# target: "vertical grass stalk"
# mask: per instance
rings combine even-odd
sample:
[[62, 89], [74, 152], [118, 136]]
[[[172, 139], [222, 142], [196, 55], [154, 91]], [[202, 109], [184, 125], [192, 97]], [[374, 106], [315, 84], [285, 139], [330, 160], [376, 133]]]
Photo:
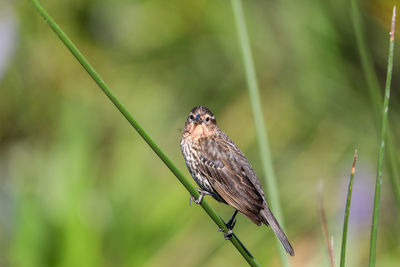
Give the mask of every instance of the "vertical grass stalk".
[[394, 5], [392, 20], [390, 36], [389, 52], [388, 56], [387, 73], [384, 100], [382, 109], [381, 130], [380, 145], [378, 157], [378, 161], [376, 181], [373, 214], [371, 236], [370, 250], [369, 265], [371, 267], [375, 266], [376, 258], [376, 248], [378, 225], [380, 198], [382, 182], [383, 163], [385, 148], [385, 142], [387, 129], [388, 119], [388, 114], [390, 94], [390, 90], [392, 74], [393, 64], [394, 45], [395, 27], [396, 8]]
[[360, 55], [361, 65], [366, 77], [367, 86], [375, 114], [377, 122], [379, 119], [378, 113], [379, 115], [381, 108], [381, 102], [382, 98], [379, 91], [379, 84], [373, 65], [371, 57], [367, 49], [363, 29], [361, 16], [357, 0], [350, 0], [350, 16], [354, 31], [356, 39], [357, 48]]
[[[373, 63], [367, 49], [363, 29], [360, 11], [357, 0], [350, 0], [350, 16], [356, 39], [357, 48], [360, 55], [361, 65], [365, 74], [369, 96], [373, 109], [374, 119], [378, 128], [382, 106], [383, 99], [380, 92], [380, 88], [377, 75], [374, 69]], [[400, 178], [399, 165], [400, 163], [397, 154], [396, 147], [393, 136], [390, 130], [390, 125], [388, 125], [388, 155], [389, 159], [387, 162], [390, 180], [398, 211], [400, 212]]]
[[[238, 35], [247, 81], [249, 93], [255, 125], [259, 147], [260, 155], [264, 172], [267, 193], [271, 209], [283, 227], [284, 223], [279, 200], [279, 193], [277, 187], [268, 140], [267, 132], [263, 117], [262, 108], [258, 86], [249, 38], [247, 31], [242, 4], [242, 0], [231, 0], [236, 27]], [[278, 239], [276, 239], [279, 248], [282, 265], [286, 267], [291, 265], [289, 263], [287, 253], [281, 245]]]
[[357, 150], [355, 150], [353, 161], [348, 188], [346, 204], [344, 220], [343, 228], [342, 241], [341, 250], [340, 267], [344, 267], [345, 265], [346, 245], [347, 240], [348, 224], [349, 215], [351, 202], [352, 193], [353, 183], [355, 172], [355, 167], [358, 156]]
[[[186, 178], [169, 158], [152, 139], [114, 94], [111, 89], [100, 76], [82, 54], [69, 38], [40, 4], [37, 0], [29, 0], [31, 3], [44, 19], [51, 28], [88, 73], [106, 95], [134, 128], [164, 163], [178, 179], [189, 192], [192, 195], [198, 199], [199, 194], [195, 188]], [[231, 240], [231, 242], [245, 259], [251, 266], [259, 266], [258, 263], [234, 234]], [[215, 223], [226, 233], [229, 231], [222, 220], [211, 206], [203, 199], [201, 206]]]

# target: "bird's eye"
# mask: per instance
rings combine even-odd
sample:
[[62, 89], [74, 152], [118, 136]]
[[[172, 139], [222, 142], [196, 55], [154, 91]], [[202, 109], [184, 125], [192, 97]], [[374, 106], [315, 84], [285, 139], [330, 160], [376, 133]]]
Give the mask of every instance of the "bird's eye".
[[194, 118], [194, 116], [192, 115], [190, 115], [190, 119], [193, 120]]
[[210, 117], [207, 117], [206, 120], [207, 123], [210, 119]]

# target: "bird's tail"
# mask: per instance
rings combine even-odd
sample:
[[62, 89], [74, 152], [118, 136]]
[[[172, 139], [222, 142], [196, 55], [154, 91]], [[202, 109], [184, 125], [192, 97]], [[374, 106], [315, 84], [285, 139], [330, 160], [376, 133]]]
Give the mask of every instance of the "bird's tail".
[[260, 211], [260, 215], [262, 222], [266, 224], [266, 225], [270, 225], [272, 229], [280, 241], [287, 252], [288, 253], [292, 256], [294, 256], [294, 251], [291, 245], [284, 232], [281, 228], [279, 224], [269, 208], [265, 207], [264, 209]]

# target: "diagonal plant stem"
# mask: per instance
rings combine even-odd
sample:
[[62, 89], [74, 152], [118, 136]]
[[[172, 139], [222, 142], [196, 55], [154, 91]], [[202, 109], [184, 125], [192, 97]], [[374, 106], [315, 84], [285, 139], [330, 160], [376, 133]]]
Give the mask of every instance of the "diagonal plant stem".
[[[373, 109], [377, 127], [380, 119], [380, 115], [382, 108], [382, 103], [383, 99], [380, 92], [380, 88], [376, 72], [374, 70], [373, 63], [370, 55], [367, 51], [366, 43], [364, 35], [360, 11], [357, 0], [350, 0], [350, 16], [355, 34], [358, 51], [360, 54], [361, 65], [365, 74], [369, 96]], [[390, 129], [390, 125], [388, 125], [388, 157], [387, 166], [388, 164], [389, 177], [397, 206], [398, 211], [400, 212], [400, 175], [399, 166], [400, 162], [398, 160], [395, 142], [394, 141], [393, 135]]]
[[[231, 0], [235, 22], [241, 49], [246, 75], [249, 93], [258, 141], [260, 154], [266, 183], [266, 189], [268, 193], [269, 203], [273, 212], [279, 221], [281, 226], [283, 227], [284, 223], [279, 200], [279, 193], [277, 187], [268, 140], [267, 132], [263, 117], [262, 108], [254, 64], [246, 25], [241, 0]], [[282, 265], [286, 267], [290, 266], [287, 254], [285, 250], [281, 245], [278, 239], [276, 239], [278, 244]]]
[[[65, 45], [84, 68], [98, 85], [105, 94], [146, 142], [165, 164], [178, 179], [194, 198], [198, 198], [199, 194], [195, 188], [184, 176], [175, 165], [145, 131], [113, 93], [110, 88], [90, 64], [78, 49], [41, 5], [37, 0], [29, 0], [31, 3]], [[259, 266], [259, 264], [234, 234], [230, 241], [245, 259], [251, 266]], [[218, 226], [221, 229], [227, 234], [228, 230], [225, 224], [212, 207], [203, 199], [201, 203], [201, 206], [211, 218]]]
[[369, 264], [370, 267], [374, 267], [376, 260], [376, 246], [378, 226], [380, 199], [381, 190], [382, 182], [383, 161], [385, 149], [385, 142], [387, 130], [388, 119], [388, 115], [390, 92], [393, 64], [394, 45], [395, 27], [396, 8], [394, 5], [392, 20], [390, 36], [389, 52], [388, 56], [387, 73], [384, 100], [382, 109], [381, 128], [380, 146], [379, 150], [378, 159], [378, 163], [376, 180], [375, 193], [372, 224], [371, 237]]
[[347, 238], [348, 222], [351, 202], [353, 183], [354, 179], [356, 162], [358, 157], [358, 155], [357, 150], [355, 150], [350, 178], [347, 195], [346, 206], [345, 212], [343, 229], [342, 242], [341, 250], [340, 267], [344, 267], [345, 265], [346, 246]]

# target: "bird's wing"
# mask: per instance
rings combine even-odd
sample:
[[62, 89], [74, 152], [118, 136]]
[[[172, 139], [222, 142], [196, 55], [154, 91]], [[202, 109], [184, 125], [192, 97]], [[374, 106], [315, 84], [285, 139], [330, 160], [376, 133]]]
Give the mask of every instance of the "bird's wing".
[[215, 190], [226, 202], [246, 215], [254, 222], [259, 225], [260, 223], [258, 216], [259, 211], [263, 209], [263, 205], [265, 200], [260, 183], [256, 177], [251, 165], [246, 158], [231, 140], [226, 135], [225, 138], [218, 137], [214, 138], [201, 138], [199, 141], [201, 153], [199, 153], [201, 162], [200, 166], [200, 170], [208, 179]]

